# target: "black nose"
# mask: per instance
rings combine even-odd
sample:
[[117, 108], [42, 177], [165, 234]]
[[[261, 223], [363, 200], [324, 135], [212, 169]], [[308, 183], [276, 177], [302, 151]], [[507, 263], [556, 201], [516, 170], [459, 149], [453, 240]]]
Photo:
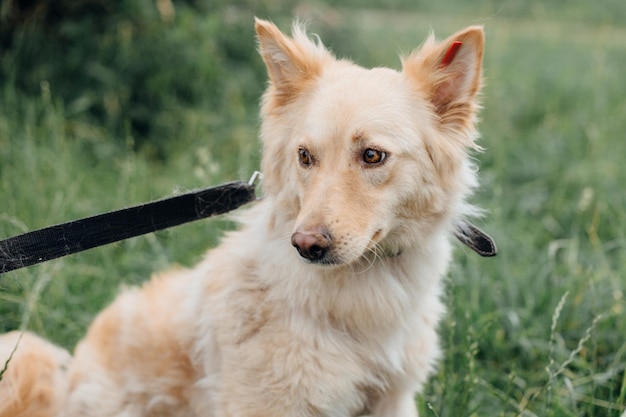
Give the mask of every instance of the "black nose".
[[296, 231], [291, 238], [291, 243], [297, 250], [300, 256], [311, 261], [319, 261], [326, 255], [331, 243], [331, 238], [329, 232], [317, 231]]

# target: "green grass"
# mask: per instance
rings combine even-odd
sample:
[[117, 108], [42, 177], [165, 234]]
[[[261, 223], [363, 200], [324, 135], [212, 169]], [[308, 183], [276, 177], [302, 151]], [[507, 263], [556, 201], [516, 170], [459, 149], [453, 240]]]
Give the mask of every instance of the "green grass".
[[[509, 1], [501, 4], [451, 2], [418, 10], [397, 0], [387, 9], [337, 9], [321, 5], [309, 8], [311, 26], [334, 51], [365, 65], [398, 66], [397, 51], [407, 52], [421, 42], [432, 27], [441, 38], [468, 24], [485, 24], [487, 34], [484, 103], [480, 127], [484, 152], [477, 155], [482, 185], [474, 201], [488, 211], [478, 223], [496, 239], [501, 253], [494, 259], [482, 259], [459, 246], [448, 282], [447, 301], [450, 310], [440, 329], [446, 353], [438, 372], [418, 400], [421, 416], [623, 416], [626, 402], [626, 215], [625, 170], [626, 132], [626, 6], [607, 0], [601, 5], [577, 1], [562, 9], [561, 3], [533, 3], [524, 10]], [[264, 83], [260, 59], [253, 55], [254, 42], [250, 30], [227, 46], [247, 45], [242, 58], [224, 69], [207, 57], [186, 72], [224, 77], [205, 86], [195, 78], [196, 99], [185, 101], [168, 96], [168, 81], [177, 76], [177, 67], [155, 57], [155, 78], [164, 82], [153, 90], [161, 94], [151, 132], [143, 136], [132, 126], [132, 116], [114, 112], [105, 118], [78, 108], [76, 95], [66, 100], [63, 86], [40, 79], [26, 92], [10, 80], [1, 83], [0, 100], [0, 236], [6, 236], [199, 187], [247, 177], [258, 165], [256, 102]], [[111, 300], [120, 285], [143, 282], [151, 273], [177, 263], [190, 265], [218, 241], [221, 231], [232, 226], [224, 218], [200, 222], [90, 251], [0, 276], [0, 332], [25, 326], [70, 349], [82, 335], [94, 315]], [[182, 13], [168, 45], [184, 46], [189, 36], [204, 45], [205, 53], [217, 52], [205, 38], [219, 30], [219, 15], [206, 20], [190, 11]], [[250, 25], [253, 10], [243, 10], [235, 18]], [[211, 88], [220, 88], [220, 97], [204, 101]], [[123, 97], [120, 89], [108, 89], [110, 95]], [[287, 16], [275, 17], [286, 28]], [[195, 59], [182, 53], [178, 59]]]

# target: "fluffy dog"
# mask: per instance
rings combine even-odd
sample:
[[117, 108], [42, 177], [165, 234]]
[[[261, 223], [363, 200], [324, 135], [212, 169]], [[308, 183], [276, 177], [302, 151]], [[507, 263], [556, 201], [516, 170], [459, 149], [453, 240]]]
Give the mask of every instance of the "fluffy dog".
[[96, 318], [84, 340], [78, 344], [68, 375], [68, 390], [62, 417], [151, 416], [277, 417], [350, 416], [405, 417], [417, 415], [414, 399], [441, 357], [436, 326], [443, 314], [442, 281], [451, 257], [451, 239], [459, 222], [473, 210], [466, 200], [478, 181], [467, 153], [474, 145], [484, 39], [482, 27], [470, 27], [439, 43], [431, 36], [418, 50], [403, 58], [401, 71], [384, 68], [365, 69], [347, 60], [336, 59], [320, 42], [311, 40], [298, 23], [289, 37], [268, 21], [256, 20], [259, 49], [270, 77], [262, 102], [263, 181], [264, 198], [240, 214], [241, 229], [231, 233], [193, 269], [179, 269], [153, 278], [141, 288], [126, 290]]

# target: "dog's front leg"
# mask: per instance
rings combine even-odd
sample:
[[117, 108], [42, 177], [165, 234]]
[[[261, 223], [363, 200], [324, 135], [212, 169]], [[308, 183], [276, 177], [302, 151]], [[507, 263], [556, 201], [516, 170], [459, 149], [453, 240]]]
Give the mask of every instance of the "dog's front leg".
[[418, 414], [414, 398], [414, 392], [407, 390], [405, 391], [391, 391], [384, 394], [373, 407], [370, 417], [418, 417]]

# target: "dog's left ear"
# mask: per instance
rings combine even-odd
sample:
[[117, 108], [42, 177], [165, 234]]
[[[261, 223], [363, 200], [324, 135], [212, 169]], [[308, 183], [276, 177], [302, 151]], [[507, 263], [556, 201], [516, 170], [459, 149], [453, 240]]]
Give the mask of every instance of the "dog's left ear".
[[474, 120], [478, 108], [477, 95], [481, 86], [482, 61], [484, 48], [484, 34], [482, 26], [473, 26], [458, 32], [442, 42], [435, 42], [431, 35], [422, 47], [403, 60], [403, 73], [419, 86], [421, 90], [425, 92], [435, 111], [440, 118], [440, 125], [446, 128], [461, 129], [470, 127]]

